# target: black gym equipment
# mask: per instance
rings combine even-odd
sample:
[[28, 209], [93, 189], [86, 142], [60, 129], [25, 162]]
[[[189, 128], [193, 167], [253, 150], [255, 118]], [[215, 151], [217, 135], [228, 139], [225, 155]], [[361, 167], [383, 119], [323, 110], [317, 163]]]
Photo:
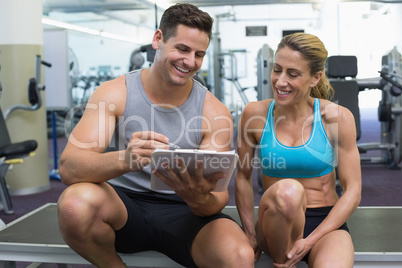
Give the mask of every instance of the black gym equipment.
[[[13, 214], [14, 212], [6, 181], [5, 180], [5, 176], [10, 166], [14, 164], [18, 164], [23, 162], [23, 159], [35, 151], [37, 147], [37, 142], [34, 140], [29, 140], [18, 142], [12, 142], [6, 126], [5, 118], [0, 107], [0, 211], [3, 210], [7, 214]], [[2, 91], [2, 86], [0, 81], [0, 98]]]
[[51, 64], [47, 62], [42, 60], [40, 55], [36, 55], [35, 70], [35, 78], [29, 79], [28, 86], [28, 99], [31, 105], [29, 106], [20, 104], [12, 106], [4, 112], [4, 118], [7, 119], [10, 114], [14, 111], [19, 109], [33, 111], [38, 110], [42, 105], [42, 100], [40, 92], [41, 90], [45, 90], [45, 86], [40, 84], [41, 76], [41, 64], [51, 68]]
[[[28, 86], [28, 99], [31, 105], [31, 106], [21, 104], [12, 106], [5, 112], [4, 117], [0, 106], [0, 183], [0, 210], [4, 210], [5, 214], [13, 214], [14, 212], [10, 197], [8, 190], [7, 184], [5, 180], [5, 176], [11, 165], [23, 163], [23, 158], [24, 158], [34, 153], [38, 145], [36, 140], [28, 140], [20, 142], [12, 142], [7, 128], [6, 121], [7, 117], [14, 111], [19, 109], [31, 111], [38, 110], [42, 105], [42, 100], [40, 91], [45, 89], [45, 86], [40, 84], [41, 72], [41, 64], [51, 68], [51, 64], [42, 60], [40, 55], [36, 55], [35, 70], [35, 78], [29, 79]], [[2, 91], [2, 86], [0, 82], [0, 98]]]
[[401, 148], [402, 139], [401, 134], [402, 122], [402, 100], [401, 96], [402, 90], [402, 62], [401, 55], [395, 48], [382, 57], [382, 67], [379, 77], [364, 79], [356, 79], [357, 71], [357, 60], [355, 56], [332, 56], [328, 58], [326, 67], [327, 75], [331, 84], [335, 90], [334, 99], [339, 104], [349, 109], [353, 114], [355, 118], [357, 134], [356, 140], [359, 140], [361, 132], [360, 127], [360, 113], [358, 103], [358, 95], [360, 91], [374, 89], [380, 89], [382, 93], [382, 97], [378, 107], [378, 119], [381, 123], [381, 142], [358, 143], [359, 153], [364, 154], [371, 150], [381, 150], [381, 157], [367, 157], [361, 156], [361, 162], [369, 164], [386, 164], [391, 169], [400, 170], [402, 146]]

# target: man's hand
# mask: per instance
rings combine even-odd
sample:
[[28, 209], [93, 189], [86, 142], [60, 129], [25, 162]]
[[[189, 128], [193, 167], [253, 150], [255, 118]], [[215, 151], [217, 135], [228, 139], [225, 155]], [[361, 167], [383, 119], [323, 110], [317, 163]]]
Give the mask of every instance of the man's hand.
[[203, 160], [196, 160], [196, 166], [194, 174], [190, 174], [187, 169], [182, 159], [175, 159], [174, 166], [170, 168], [167, 163], [162, 163], [162, 166], [165, 170], [168, 176], [169, 177], [165, 176], [160, 172], [156, 170], [153, 171], [157, 177], [158, 177], [175, 191], [177, 195], [187, 202], [189, 204], [203, 204], [208, 197], [209, 193], [215, 189], [217, 184], [218, 180], [226, 177], [226, 174], [222, 172], [216, 172], [205, 178], [204, 179], [203, 172]]
[[127, 170], [136, 172], [141, 170], [152, 161], [151, 158], [153, 153], [156, 148], [164, 149], [168, 149], [168, 145], [166, 143], [168, 142], [168, 138], [161, 134], [151, 131], [146, 131], [142, 132], [137, 132], [133, 133], [126, 149], [124, 152], [124, 159], [125, 165]]

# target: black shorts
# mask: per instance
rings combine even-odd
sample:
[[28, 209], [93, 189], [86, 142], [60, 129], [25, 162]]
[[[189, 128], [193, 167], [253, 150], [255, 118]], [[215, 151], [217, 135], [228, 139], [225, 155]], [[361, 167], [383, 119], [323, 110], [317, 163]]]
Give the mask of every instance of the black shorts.
[[187, 205], [178, 195], [162, 194], [151, 192], [134, 192], [120, 187], [112, 186], [115, 190], [127, 208], [128, 216], [128, 220], [124, 227], [116, 232], [116, 237], [115, 246], [118, 253], [132, 253], [150, 250], [160, 251], [178, 263], [186, 267], [196, 267], [191, 255], [191, 248], [193, 240], [197, 234], [205, 225], [214, 220], [224, 218], [233, 219], [229, 216], [222, 213], [206, 217], [200, 217], [193, 214]]
[[[306, 222], [305, 222], [303, 238], [305, 238], [315, 230], [321, 222], [325, 219], [331, 210], [332, 206], [331, 207], [311, 208], [307, 208], [306, 212], [305, 213]], [[344, 230], [348, 232], [349, 232], [349, 230], [346, 223], [343, 224], [343, 225], [338, 228], [338, 230]], [[309, 252], [302, 260], [308, 263]]]

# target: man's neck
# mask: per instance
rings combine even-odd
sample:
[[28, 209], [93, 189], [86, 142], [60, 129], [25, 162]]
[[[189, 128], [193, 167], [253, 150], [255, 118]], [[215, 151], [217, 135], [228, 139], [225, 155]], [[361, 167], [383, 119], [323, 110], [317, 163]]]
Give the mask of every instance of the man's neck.
[[182, 86], [176, 86], [169, 83], [162, 77], [160, 77], [160, 74], [152, 70], [152, 67], [142, 70], [141, 77], [142, 82], [144, 90], [148, 97], [154, 104], [161, 105], [165, 105], [177, 107], [183, 104], [187, 100], [190, 95], [193, 86], [193, 82], [191, 78], [186, 85]]

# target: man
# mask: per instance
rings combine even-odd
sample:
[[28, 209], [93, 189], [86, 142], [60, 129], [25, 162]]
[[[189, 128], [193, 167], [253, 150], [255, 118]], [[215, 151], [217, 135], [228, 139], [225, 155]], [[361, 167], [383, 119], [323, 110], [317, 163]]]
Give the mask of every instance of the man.
[[[201, 67], [210, 39], [213, 20], [208, 14], [189, 4], [178, 4], [167, 9], [161, 19], [160, 27], [154, 34], [152, 45], [156, 52], [154, 63], [150, 68], [129, 73], [101, 85], [92, 95], [82, 118], [69, 137], [69, 141], [61, 157], [60, 172], [63, 183], [70, 185], [62, 194], [58, 203], [59, 222], [61, 233], [67, 244], [79, 254], [98, 267], [125, 267], [117, 252], [129, 253], [150, 250], [160, 251], [185, 267], [253, 267], [254, 255], [247, 237], [234, 221], [220, 212], [228, 202], [228, 192], [212, 192], [218, 180], [224, 178], [220, 172], [204, 178], [202, 172], [202, 163], [198, 163], [194, 174], [189, 174], [183, 162], [178, 161], [176, 165], [178, 172], [166, 166], [169, 178], [149, 168], [152, 152], [157, 148], [167, 149], [169, 144], [174, 143], [182, 148], [197, 148], [222, 151], [229, 150], [232, 136], [232, 120], [227, 108], [202, 86], [191, 78]], [[152, 191], [150, 184], [151, 171], [174, 190], [172, 191]]]

